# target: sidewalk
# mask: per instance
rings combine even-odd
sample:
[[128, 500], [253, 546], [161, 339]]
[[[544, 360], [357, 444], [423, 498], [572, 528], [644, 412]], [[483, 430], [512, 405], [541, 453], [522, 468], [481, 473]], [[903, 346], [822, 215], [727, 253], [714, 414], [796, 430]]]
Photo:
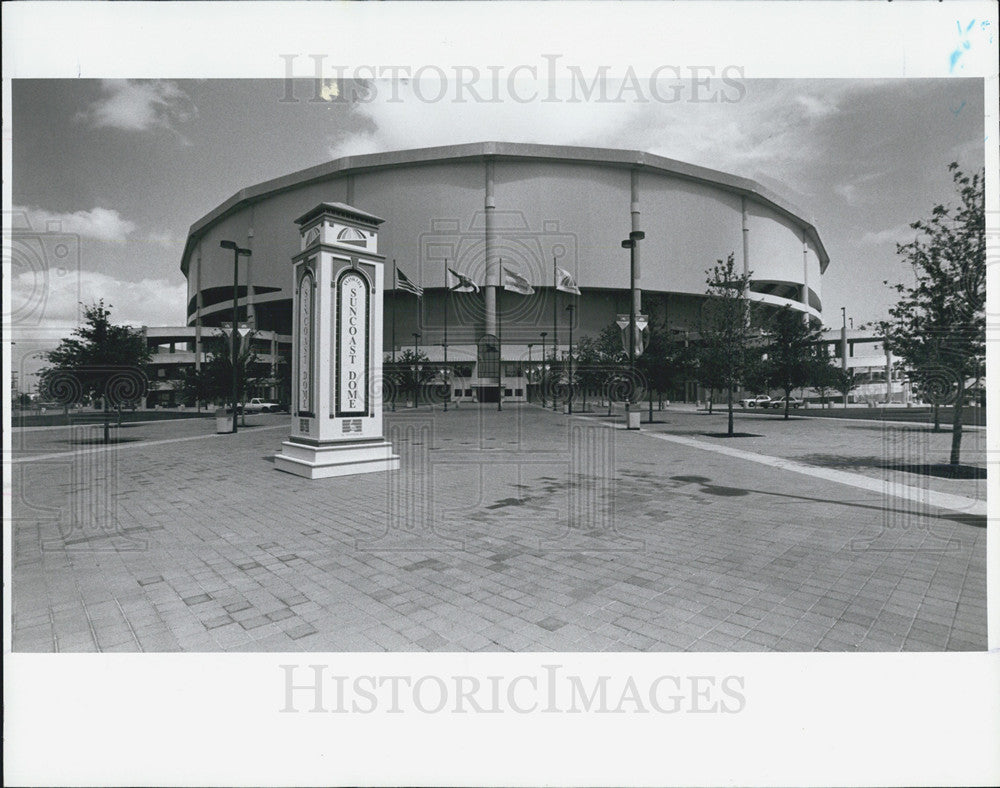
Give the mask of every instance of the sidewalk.
[[[657, 439], [644, 431], [709, 432], [725, 421], [682, 412], [639, 433], [530, 406], [510, 406], [502, 412], [476, 406], [386, 414], [387, 433], [402, 458], [401, 471], [314, 482], [283, 474], [272, 467], [288, 416], [267, 416], [274, 423], [221, 436], [180, 434], [178, 423], [143, 426], [144, 443], [57, 450], [39, 433], [25, 434], [17, 456], [30, 449], [61, 456], [14, 465], [13, 646], [16, 651], [392, 651], [963, 650], [986, 648], [985, 524], [946, 510]], [[815, 420], [759, 425], [741, 419], [739, 427], [792, 454], [798, 442], [836, 454], [844, 424]], [[882, 444], [867, 432], [857, 439], [866, 447]]]

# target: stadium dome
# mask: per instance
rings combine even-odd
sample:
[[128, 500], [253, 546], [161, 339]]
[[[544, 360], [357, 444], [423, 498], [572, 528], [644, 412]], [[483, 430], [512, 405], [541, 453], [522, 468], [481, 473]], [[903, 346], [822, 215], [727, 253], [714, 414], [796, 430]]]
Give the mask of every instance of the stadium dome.
[[[261, 330], [291, 334], [292, 277], [290, 260], [300, 249], [295, 219], [322, 202], [342, 202], [384, 219], [378, 246], [386, 257], [385, 354], [418, 345], [432, 360], [441, 360], [446, 341], [450, 360], [466, 359], [473, 366], [461, 392], [477, 386], [477, 343], [485, 336], [501, 334], [504, 362], [521, 362], [545, 339], [566, 350], [571, 318], [574, 338], [597, 334], [629, 309], [629, 252], [620, 245], [634, 229], [646, 233], [638, 248], [637, 300], [643, 313], [674, 331], [696, 330], [706, 287], [706, 270], [730, 254], [753, 274], [752, 298], [775, 307], [787, 305], [821, 322], [821, 280], [830, 261], [814, 224], [788, 201], [755, 181], [639, 151], [493, 142], [477, 143], [345, 157], [244, 189], [191, 225], [180, 266], [188, 282], [188, 325], [215, 326], [232, 318], [232, 255], [218, 243], [230, 239], [253, 251], [240, 261], [239, 316]], [[447, 267], [481, 285], [480, 293], [449, 293], [445, 288]], [[530, 296], [503, 291], [499, 286], [504, 269], [519, 275], [535, 289]], [[568, 272], [580, 290], [580, 296], [554, 290], [555, 268]], [[424, 293], [421, 299], [399, 285], [407, 280]]]

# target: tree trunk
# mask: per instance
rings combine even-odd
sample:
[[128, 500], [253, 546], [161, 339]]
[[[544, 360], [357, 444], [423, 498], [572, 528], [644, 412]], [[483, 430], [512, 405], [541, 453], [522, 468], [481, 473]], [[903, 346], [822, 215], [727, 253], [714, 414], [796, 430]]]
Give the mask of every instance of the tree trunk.
[[713, 413], [714, 395], [714, 389], [710, 389], [709, 391], [708, 408], [708, 412], [710, 415]]
[[784, 418], [786, 421], [789, 417], [789, 401], [791, 389], [787, 390], [785, 394], [784, 411]]
[[728, 416], [728, 436], [731, 437], [734, 435], [734, 425], [733, 402], [733, 388], [729, 386], [727, 394]]
[[108, 402], [106, 397], [102, 399], [103, 405], [104, 425], [103, 423], [104, 433], [104, 443], [106, 444], [110, 442], [110, 411], [108, 407]]
[[950, 464], [956, 467], [960, 462], [960, 452], [962, 436], [962, 413], [964, 402], [964, 380], [960, 380], [958, 390], [958, 397], [955, 403], [951, 445]]
[[939, 404], [934, 402], [933, 409], [933, 432], [940, 432], [940, 421]]
[[650, 389], [648, 395], [649, 420], [651, 424], [653, 420], [653, 394], [652, 389]]

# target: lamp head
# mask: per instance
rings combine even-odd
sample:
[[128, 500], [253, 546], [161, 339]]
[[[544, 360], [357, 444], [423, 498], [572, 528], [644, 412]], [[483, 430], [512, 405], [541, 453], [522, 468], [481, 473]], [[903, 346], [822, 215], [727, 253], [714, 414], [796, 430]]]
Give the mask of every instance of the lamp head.
[[235, 250], [238, 248], [236, 243], [232, 241], [226, 240], [222, 240], [220, 243], [220, 247], [227, 249]]
[[630, 232], [629, 238], [633, 241], [642, 240], [645, 238], [645, 233], [640, 230], [635, 230]]

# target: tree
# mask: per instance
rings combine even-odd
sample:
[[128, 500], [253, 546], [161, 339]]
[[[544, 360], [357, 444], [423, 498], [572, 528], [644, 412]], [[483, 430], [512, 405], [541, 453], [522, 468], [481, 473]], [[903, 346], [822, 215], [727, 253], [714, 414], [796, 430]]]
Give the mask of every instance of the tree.
[[200, 412], [201, 404], [216, 398], [208, 371], [204, 368], [199, 369], [192, 367], [185, 369], [179, 384], [180, 391], [186, 399], [194, 400]]
[[623, 348], [622, 332], [617, 323], [611, 323], [602, 330], [596, 341], [601, 360], [603, 388], [607, 396], [608, 416], [612, 416], [612, 408], [616, 391], [625, 395], [627, 399], [632, 399], [631, 395], [636, 387], [636, 382], [632, 378], [628, 365], [627, 351]]
[[[185, 395], [200, 400], [210, 400], [216, 402], [230, 402], [233, 396], [233, 371], [231, 338], [221, 332], [207, 341], [208, 355], [200, 372], [188, 370], [181, 386]], [[269, 376], [268, 364], [261, 362], [252, 347], [254, 333], [250, 332], [244, 337], [237, 336], [236, 393], [237, 403], [244, 401], [252, 390]]]
[[390, 363], [386, 366], [391, 367], [398, 388], [413, 395], [414, 408], [418, 405], [420, 391], [428, 383], [434, 379], [438, 369], [429, 363], [429, 358], [422, 352], [407, 349], [398, 355], [395, 365]]
[[669, 390], [684, 367], [684, 348], [682, 344], [672, 340], [665, 324], [659, 323], [651, 328], [649, 339], [646, 344], [643, 353], [636, 361], [636, 365], [646, 380], [649, 391], [649, 420], [653, 419], [653, 390], [657, 392], [661, 400], [663, 392]]
[[784, 419], [789, 419], [789, 398], [793, 389], [807, 385], [814, 376], [815, 362], [815, 348], [822, 338], [822, 329], [805, 321], [802, 314], [786, 305], [771, 315], [768, 321], [768, 331], [766, 378], [771, 385], [782, 390], [785, 396]]
[[827, 391], [831, 389], [837, 390], [837, 374], [840, 369], [832, 364], [830, 358], [826, 355], [825, 348], [822, 344], [817, 344], [815, 354], [812, 359], [809, 383], [811, 387], [819, 393], [822, 408], [827, 406]]
[[853, 368], [846, 368], [834, 367], [835, 371], [833, 375], [834, 387], [843, 395], [844, 407], [847, 408], [847, 401], [851, 391], [855, 388], [856, 384], [855, 379], [855, 373]]
[[574, 354], [575, 380], [583, 394], [583, 410], [585, 411], [588, 390], [598, 388], [605, 378], [605, 372], [602, 368], [603, 360], [600, 345], [597, 340], [589, 336], [583, 336], [577, 343]]
[[104, 443], [110, 442], [110, 410], [144, 396], [148, 386], [148, 365], [151, 355], [142, 330], [122, 325], [113, 325], [110, 319], [110, 303], [106, 308], [103, 300], [84, 308], [83, 324], [75, 329], [71, 337], [63, 339], [57, 347], [45, 355], [50, 365], [39, 372], [40, 389], [44, 398], [58, 401], [66, 407], [88, 400], [101, 398], [104, 414]]
[[761, 355], [753, 346], [758, 333], [753, 327], [753, 314], [749, 297], [751, 272], [737, 273], [734, 261], [734, 254], [730, 253], [726, 261], [718, 260], [716, 265], [707, 271], [708, 298], [705, 302], [702, 313], [702, 336], [704, 340], [706, 373], [727, 392], [728, 422], [728, 436], [732, 437], [734, 433], [733, 404], [734, 393]]
[[890, 319], [880, 323], [888, 348], [902, 359], [926, 391], [932, 392], [937, 403], [954, 401], [950, 464], [959, 465], [962, 434], [962, 415], [967, 377], [977, 377], [985, 352], [985, 309], [986, 259], [984, 171], [967, 177], [954, 161], [948, 166], [960, 203], [956, 206], [935, 205], [930, 219], [914, 221], [909, 227], [919, 232], [914, 240], [906, 244], [897, 244], [897, 251], [912, 267], [916, 281], [914, 285], [897, 284], [893, 287], [902, 297], [889, 311]]

